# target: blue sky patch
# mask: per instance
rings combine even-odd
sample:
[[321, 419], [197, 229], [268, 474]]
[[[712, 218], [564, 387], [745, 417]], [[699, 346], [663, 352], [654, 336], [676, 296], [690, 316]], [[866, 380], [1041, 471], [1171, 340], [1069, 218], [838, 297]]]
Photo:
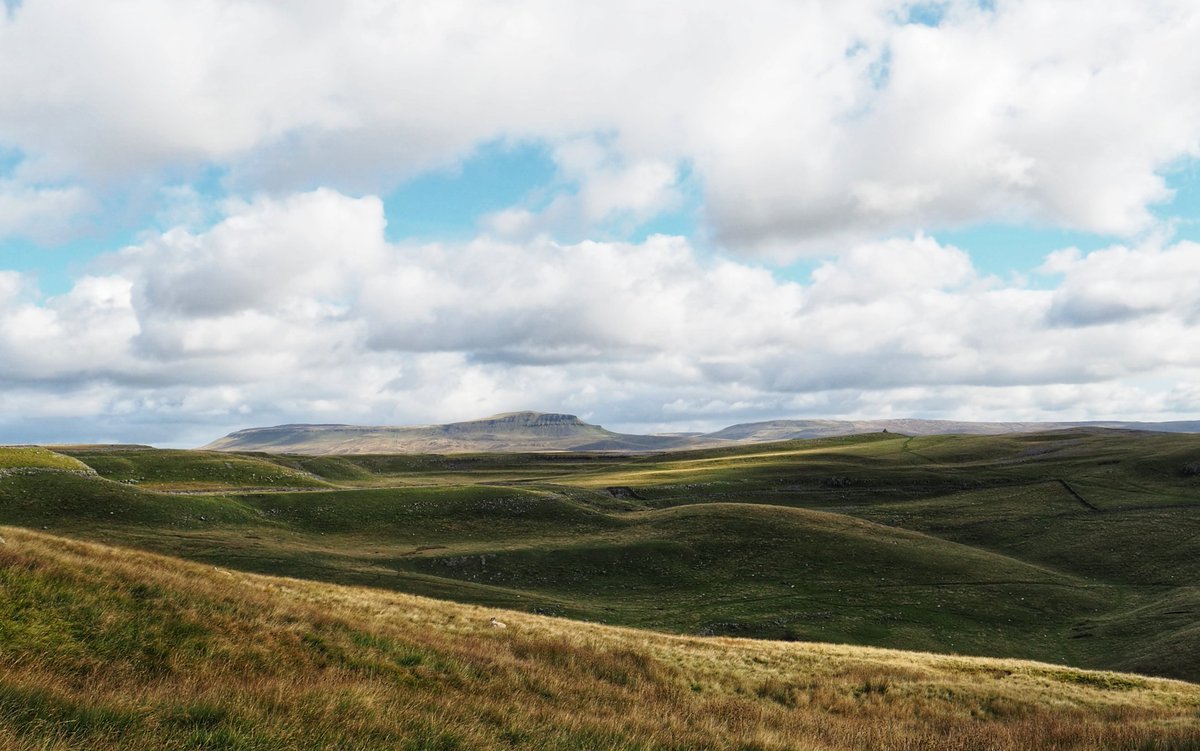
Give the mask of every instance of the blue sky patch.
[[1025, 274], [1040, 266], [1048, 254], [1056, 250], [1075, 247], [1086, 253], [1120, 241], [1112, 237], [1055, 228], [1042, 228], [996, 224], [985, 224], [963, 229], [932, 233], [940, 243], [954, 246], [969, 253], [976, 268], [980, 273], [994, 275], [1006, 279], [1015, 274]]
[[936, 28], [942, 23], [947, 10], [946, 3], [940, 2], [926, 2], [914, 4], [908, 7], [906, 19], [907, 23], [921, 25]]
[[1166, 173], [1167, 183], [1175, 192], [1172, 200], [1156, 207], [1156, 214], [1162, 218], [1173, 220], [1176, 237], [1200, 243], [1200, 159], [1186, 159]]
[[430, 172], [411, 180], [386, 196], [384, 202], [388, 223], [387, 236], [390, 241], [405, 239], [430, 240], [464, 240], [476, 234], [479, 217], [522, 203], [552, 181], [556, 173], [556, 166], [546, 146], [542, 144], [493, 142], [480, 147], [456, 169]]

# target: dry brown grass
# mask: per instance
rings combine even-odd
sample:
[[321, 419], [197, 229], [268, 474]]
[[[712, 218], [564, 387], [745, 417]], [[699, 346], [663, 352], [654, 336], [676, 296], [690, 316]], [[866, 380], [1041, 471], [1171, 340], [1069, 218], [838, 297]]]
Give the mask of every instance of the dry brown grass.
[[[1015, 661], [954, 657], [842, 646], [681, 637], [491, 610], [378, 591], [250, 575], [3, 527], [0, 551], [0, 748], [445, 749], [857, 749], [870, 750], [1200, 749], [1200, 687], [1185, 683]], [[499, 615], [508, 628], [491, 628], [490, 616]]]

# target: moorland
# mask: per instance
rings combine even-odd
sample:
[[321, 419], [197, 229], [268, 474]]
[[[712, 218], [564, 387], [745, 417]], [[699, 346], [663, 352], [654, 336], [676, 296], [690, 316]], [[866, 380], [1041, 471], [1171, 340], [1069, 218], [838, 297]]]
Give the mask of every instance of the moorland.
[[[303, 721], [347, 747], [812, 748], [1031, 748], [1031, 738], [1057, 738], [1059, 748], [1200, 748], [1200, 699], [1192, 682], [1200, 680], [1200, 436], [1088, 429], [999, 436], [908, 436], [886, 433], [651, 454], [587, 453], [313, 456], [100, 446], [0, 447], [0, 499], [5, 583], [0, 655], [5, 664], [0, 721], [7, 738], [99, 748], [113, 738], [164, 733], [179, 747], [297, 747]], [[569, 707], [595, 700], [591, 711], [569, 721]], [[491, 614], [510, 623], [503, 631], [488, 627]]]

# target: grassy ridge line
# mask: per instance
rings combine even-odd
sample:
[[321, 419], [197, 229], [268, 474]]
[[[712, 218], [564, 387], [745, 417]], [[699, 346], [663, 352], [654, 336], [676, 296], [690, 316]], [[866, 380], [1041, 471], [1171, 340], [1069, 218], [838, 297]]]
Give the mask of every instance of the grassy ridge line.
[[[909, 438], [898, 436], [861, 436], [830, 441], [794, 442], [725, 449], [718, 452], [678, 452], [638, 458], [577, 477], [578, 484], [589, 486], [630, 485], [645, 490], [691, 483], [693, 492], [707, 483], [735, 485], [740, 492], [779, 491], [779, 481], [797, 473], [794, 479], [819, 482], [840, 475], [853, 482], [835, 489], [853, 499], [859, 490], [886, 491], [897, 497], [907, 490], [926, 496], [964, 486], [1011, 485], [1057, 479], [1101, 485], [1182, 494], [1197, 498], [1200, 474], [1200, 435], [1153, 435], [1070, 431], [1061, 433], [1009, 436], [940, 436]], [[878, 492], [865, 493], [863, 500], [878, 500]]]
[[[15, 749], [317, 749], [732, 749], [871, 750], [931, 749], [1154, 749], [1186, 751], [1200, 748], [1200, 687], [1180, 682], [1070, 669], [1023, 661], [952, 657], [855, 647], [679, 637], [485, 609], [372, 590], [237, 573], [146, 554], [3, 527], [0, 557], [0, 746]], [[487, 625], [492, 614], [507, 622], [503, 630]]]
[[329, 488], [328, 482], [302, 469], [287, 467], [257, 457], [213, 452], [141, 448], [65, 447], [59, 450], [92, 469], [104, 479], [154, 490], [220, 490], [236, 488]]
[[37, 446], [0, 446], [0, 470], [45, 469], [63, 470], [77, 472], [91, 472], [90, 468], [85, 464], [74, 458]]

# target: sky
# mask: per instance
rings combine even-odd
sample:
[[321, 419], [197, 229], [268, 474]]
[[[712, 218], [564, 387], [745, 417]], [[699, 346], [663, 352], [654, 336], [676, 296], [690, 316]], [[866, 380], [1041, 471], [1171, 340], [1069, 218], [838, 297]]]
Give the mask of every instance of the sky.
[[1192, 0], [713, 1], [427, 0], [6, 0], [0, 12], [0, 443], [133, 442], [194, 447], [239, 428], [287, 423], [415, 424], [454, 421], [521, 409], [568, 412], [614, 429], [638, 432], [704, 430], [761, 419], [922, 417], [973, 420], [1200, 419], [1200, 6]]

